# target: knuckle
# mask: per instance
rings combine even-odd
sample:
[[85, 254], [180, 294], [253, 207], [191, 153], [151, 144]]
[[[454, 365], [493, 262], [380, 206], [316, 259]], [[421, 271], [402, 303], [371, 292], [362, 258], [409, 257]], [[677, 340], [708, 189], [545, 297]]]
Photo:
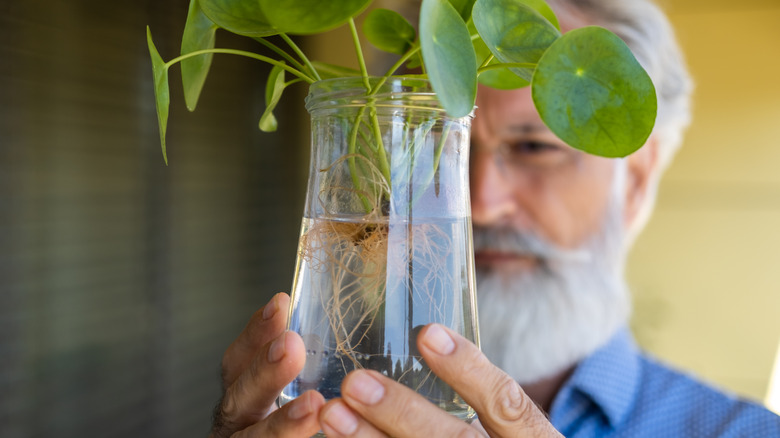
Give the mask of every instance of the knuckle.
[[210, 438], [226, 438], [232, 435], [236, 428], [234, 420], [237, 411], [234, 400], [226, 393], [222, 398], [215, 408], [213, 418], [212, 430]]
[[505, 422], [515, 422], [531, 419], [536, 408], [529, 398], [525, 396], [522, 390], [518, 384], [508, 376], [504, 374], [495, 382], [492, 393], [496, 396], [493, 399], [490, 411], [495, 413], [494, 421]]
[[238, 404], [236, 398], [235, 389], [235, 385], [226, 391], [221, 404], [220, 409], [220, 414], [223, 425], [231, 422], [235, 420], [238, 416]]

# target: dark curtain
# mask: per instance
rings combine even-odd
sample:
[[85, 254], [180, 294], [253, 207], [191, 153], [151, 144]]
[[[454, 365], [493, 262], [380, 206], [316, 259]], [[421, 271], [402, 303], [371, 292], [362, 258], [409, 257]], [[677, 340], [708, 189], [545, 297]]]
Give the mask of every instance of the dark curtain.
[[[273, 294], [290, 288], [302, 206], [308, 150], [302, 87], [288, 94], [277, 114], [284, 131], [266, 135], [257, 130], [268, 68], [255, 60], [217, 54], [197, 111], [189, 114], [183, 104], [178, 66], [171, 68], [172, 103], [168, 139], [170, 166], [165, 166], [160, 152], [151, 68], [145, 38], [147, 24], [164, 59], [177, 56], [188, 0], [109, 1], [103, 0], [1, 0], [0, 5], [0, 437], [186, 437], [207, 435], [211, 410], [220, 393], [218, 371], [221, 355], [255, 310]], [[261, 50], [252, 44], [219, 32], [218, 46]]]

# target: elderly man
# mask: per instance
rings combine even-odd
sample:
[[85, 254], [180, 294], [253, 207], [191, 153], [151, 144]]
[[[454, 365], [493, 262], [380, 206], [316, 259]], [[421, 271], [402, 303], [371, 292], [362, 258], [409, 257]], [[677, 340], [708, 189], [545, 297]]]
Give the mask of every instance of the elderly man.
[[301, 371], [306, 356], [299, 335], [284, 332], [288, 297], [280, 293], [258, 312], [223, 357], [225, 395], [216, 412], [213, 436], [226, 436], [309, 436], [322, 429], [328, 436], [483, 436], [486, 431], [489, 436], [780, 436], [780, 418], [757, 405], [725, 395], [653, 361], [638, 350], [626, 327], [630, 312], [630, 300], [622, 272], [626, 251], [651, 210], [660, 174], [672, 156], [687, 125], [690, 83], [670, 28], [663, 14], [645, 0], [550, 0], [565, 30], [594, 23], [609, 28], [626, 41], [654, 79], [659, 96], [659, 115], [656, 128], [645, 147], [625, 160], [613, 160], [591, 156], [568, 147], [545, 127], [532, 104], [529, 88], [509, 91], [480, 88], [472, 133], [471, 188], [482, 346], [485, 353], [442, 326], [430, 325], [418, 337], [419, 350], [432, 370], [455, 389], [478, 412], [479, 424], [467, 425], [435, 407], [409, 389], [373, 372], [353, 371], [342, 384], [342, 398], [326, 403], [321, 395], [312, 391], [274, 411], [274, 400], [283, 387]]

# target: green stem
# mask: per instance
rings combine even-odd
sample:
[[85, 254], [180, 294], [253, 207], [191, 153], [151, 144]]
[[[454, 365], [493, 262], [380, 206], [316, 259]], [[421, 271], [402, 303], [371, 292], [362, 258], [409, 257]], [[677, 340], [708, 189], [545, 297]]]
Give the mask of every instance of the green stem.
[[258, 37], [253, 39], [275, 52], [286, 60], [297, 69], [303, 71], [307, 68], [288, 53], [279, 47], [264, 38]]
[[537, 64], [533, 63], [499, 63], [493, 64], [487, 66], [483, 66], [478, 69], [478, 75], [486, 71], [497, 69], [506, 68], [521, 68], [532, 69], [536, 68]]
[[494, 59], [494, 55], [491, 53], [480, 66], [479, 69], [487, 67], [490, 62]]
[[363, 79], [364, 85], [366, 87], [367, 93], [371, 91], [370, 83], [368, 78], [368, 74], [362, 50], [357, 31], [355, 23], [352, 17], [349, 20], [349, 24], [352, 37], [355, 48], [358, 61]]
[[268, 57], [245, 51], [232, 49], [204, 49], [185, 54], [177, 57], [165, 63], [165, 69], [169, 68], [173, 64], [180, 62], [188, 58], [204, 54], [214, 53], [231, 54], [243, 56], [262, 61], [279, 67], [298, 77], [311, 85], [315, 80], [304, 73], [294, 68], [289, 66], [285, 63]]
[[284, 33], [280, 33], [281, 38], [285, 41], [306, 65], [309, 69], [315, 80], [319, 81], [321, 78], [316, 70], [309, 60], [298, 46]]
[[420, 185], [423, 189], [418, 191], [412, 201], [412, 205], [416, 204], [416, 203], [423, 194], [432, 181], [439, 167], [441, 156], [451, 128], [451, 122], [444, 121], [445, 125], [443, 129], [437, 146], [434, 152], [434, 157], [431, 170], [425, 177], [421, 185]]
[[348, 153], [349, 157], [347, 160], [350, 173], [353, 184], [362, 202], [367, 213], [371, 212], [373, 208], [370, 202], [360, 190], [361, 185], [358, 176], [354, 155], [356, 153], [357, 137], [363, 115], [365, 112], [365, 106], [359, 108], [353, 124], [348, 145]]
[[[370, 98], [365, 106], [361, 107], [355, 120], [355, 124], [350, 139], [349, 149], [350, 153], [354, 153], [356, 149], [357, 133], [363, 115], [366, 107], [371, 107], [369, 116], [371, 120], [371, 125], [376, 143], [376, 149], [378, 157], [378, 167], [387, 184], [388, 189], [391, 188], [390, 170], [385, 149], [383, 144], [381, 132], [375, 108], [373, 108], [374, 101]], [[365, 87], [367, 92], [367, 96], [371, 96], [376, 92], [371, 86], [369, 79], [365, 61], [363, 54], [354, 19], [350, 17], [349, 22], [350, 30], [355, 48], [358, 62]], [[350, 171], [353, 172], [355, 167], [354, 158], [349, 158]], [[367, 202], [363, 200], [365, 206]], [[356, 179], [354, 176], [353, 183]]]
[[385, 178], [389, 187], [391, 188], [391, 182], [390, 167], [387, 158], [386, 152], [383, 144], [381, 130], [376, 113], [376, 109], [372, 107], [370, 115], [371, 116], [372, 126], [377, 143], [377, 150], [379, 162], [379, 168], [382, 174]]
[[373, 95], [377, 93], [381, 86], [384, 85], [389, 78], [392, 74], [420, 50], [419, 43], [408, 51], [392, 66], [378, 82], [369, 92], [369, 95]]
[[298, 78], [285, 82], [282, 87], [286, 88], [291, 85], [300, 82], [304, 80], [300, 78]]

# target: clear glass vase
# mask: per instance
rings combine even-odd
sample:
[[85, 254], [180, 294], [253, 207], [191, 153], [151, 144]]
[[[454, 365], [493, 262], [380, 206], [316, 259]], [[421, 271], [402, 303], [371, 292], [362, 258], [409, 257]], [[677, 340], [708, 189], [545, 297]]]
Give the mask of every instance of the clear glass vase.
[[306, 101], [312, 124], [311, 165], [289, 315], [289, 329], [302, 335], [307, 353], [305, 367], [298, 377], [281, 392], [280, 405], [313, 388], [329, 399], [339, 397], [341, 380], [353, 369], [373, 369], [417, 391], [439, 407], [464, 420], [471, 420], [475, 413], [452, 388], [433, 374], [418, 352], [415, 339], [420, 329], [430, 322], [443, 324], [477, 344], [478, 338], [468, 179], [469, 140], [471, 116], [454, 119], [446, 115], [427, 81], [415, 78], [369, 79], [379, 91], [369, 96], [362, 78], [323, 80], [312, 85]]

